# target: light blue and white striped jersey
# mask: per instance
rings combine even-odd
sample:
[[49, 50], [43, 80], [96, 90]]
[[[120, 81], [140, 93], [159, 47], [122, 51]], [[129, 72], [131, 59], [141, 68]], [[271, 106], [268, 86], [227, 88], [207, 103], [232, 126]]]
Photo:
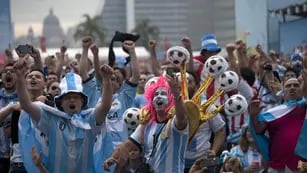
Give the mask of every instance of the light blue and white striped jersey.
[[48, 161], [46, 166], [49, 172], [64, 173], [68, 173], [72, 172], [77, 173], [94, 173], [93, 151], [95, 138], [97, 134], [103, 125], [99, 126], [96, 126], [96, 122], [94, 114], [94, 109], [89, 109], [81, 111], [79, 114], [74, 114], [71, 116], [65, 113], [53, 108], [48, 106], [41, 106], [41, 115], [40, 119], [38, 123], [38, 128], [47, 135], [49, 143], [49, 155]]
[[139, 94], [141, 95], [137, 95], [135, 98], [135, 107], [140, 108], [144, 107], [147, 103], [146, 98], [145, 99], [144, 94]]
[[233, 147], [230, 152], [230, 155], [234, 156], [239, 158], [241, 163], [244, 169], [248, 167], [254, 163], [257, 162], [260, 168], [261, 166], [262, 168], [262, 158], [261, 153], [260, 153], [254, 148], [249, 147], [247, 151], [245, 152], [244, 153], [238, 144], [237, 146]]
[[113, 94], [112, 105], [106, 117], [105, 125], [106, 123], [106, 129], [105, 129], [101, 129], [101, 132], [97, 138], [97, 139], [103, 141], [96, 141], [94, 151], [95, 169], [97, 173], [101, 173], [105, 172], [103, 168], [103, 162], [111, 156], [116, 147], [124, 141], [128, 139], [128, 133], [127, 128], [123, 120], [123, 114], [125, 111], [127, 109], [134, 106], [134, 100], [136, 93], [137, 86], [126, 81], [125, 81], [122, 86], [118, 93]]
[[83, 88], [83, 92], [88, 98], [88, 102], [87, 107], [90, 108], [95, 108], [95, 107], [101, 96], [101, 87], [98, 81], [94, 76], [93, 78], [86, 82], [82, 84]]
[[211, 137], [212, 133], [215, 133], [225, 126], [225, 122], [224, 121], [221, 117], [219, 113], [218, 115], [200, 125], [200, 127], [188, 146], [185, 159], [185, 167], [187, 168], [191, 168], [195, 161], [203, 156], [208, 153], [208, 152], [211, 148], [211, 144], [209, 141]]
[[[142, 138], [144, 141], [144, 151], [145, 157], [155, 172], [162, 173], [178, 173], [184, 172], [185, 160], [184, 160], [188, 142], [188, 131], [189, 127], [188, 126], [183, 130], [178, 130], [175, 126], [175, 122], [173, 117], [171, 124], [170, 131], [168, 138], [166, 138], [161, 135], [167, 126], [165, 123], [149, 122], [146, 124], [145, 131], [142, 136], [142, 128], [141, 124], [130, 137], [140, 144], [142, 144]], [[154, 141], [156, 141], [155, 148], [154, 147]], [[154, 136], [158, 137], [154, 140]], [[157, 135], [160, 131], [160, 135]], [[142, 137], [144, 134], [144, 139]], [[152, 151], [154, 149], [153, 153]]]
[[43, 165], [46, 165], [49, 151], [48, 144], [48, 140], [46, 134], [45, 134], [38, 129], [33, 122], [28, 113], [21, 111], [20, 117], [18, 123], [18, 136], [19, 140], [20, 150], [22, 157], [23, 162], [27, 172], [36, 173], [40, 173], [40, 172], [36, 165], [33, 163], [31, 154], [30, 153], [33, 146], [35, 146], [36, 150], [40, 153], [41, 153], [41, 161]]
[[[11, 121], [11, 115], [9, 115], [1, 122], [0, 123], [0, 158], [9, 158], [10, 156], [10, 139], [6, 136], [4, 127], [3, 126], [6, 122]], [[18, 101], [18, 97], [16, 92], [14, 92], [10, 94], [9, 95], [5, 94], [5, 91], [3, 87], [1, 90], [0, 88], [0, 109], [6, 106], [10, 103], [12, 102], [16, 102]]]

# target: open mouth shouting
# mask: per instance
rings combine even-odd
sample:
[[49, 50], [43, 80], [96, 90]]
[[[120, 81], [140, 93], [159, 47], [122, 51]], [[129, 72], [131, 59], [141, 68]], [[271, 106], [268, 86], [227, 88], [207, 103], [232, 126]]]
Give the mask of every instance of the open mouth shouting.
[[37, 82], [33, 80], [30, 82], [31, 87], [35, 87], [37, 84]]
[[72, 103], [69, 104], [69, 109], [73, 111], [74, 110], [76, 109], [76, 105]]
[[14, 80], [12, 76], [7, 75], [4, 80], [4, 86], [7, 87], [12, 87], [14, 84]]
[[161, 109], [168, 104], [168, 102], [167, 97], [155, 97], [153, 101], [154, 105], [156, 109]]

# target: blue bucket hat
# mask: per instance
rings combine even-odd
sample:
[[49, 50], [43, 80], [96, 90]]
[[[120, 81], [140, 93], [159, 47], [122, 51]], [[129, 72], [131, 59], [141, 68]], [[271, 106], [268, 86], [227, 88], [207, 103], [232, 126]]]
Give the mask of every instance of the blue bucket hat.
[[205, 50], [213, 52], [219, 52], [221, 51], [221, 47], [218, 44], [217, 39], [216, 41], [216, 36], [213, 34], [207, 34], [202, 36], [201, 41], [202, 50]]
[[63, 111], [63, 109], [61, 105], [61, 101], [64, 96], [70, 93], [76, 93], [81, 95], [83, 99], [83, 104], [82, 108], [83, 110], [86, 106], [88, 102], [88, 98], [83, 92], [82, 80], [80, 76], [74, 73], [70, 72], [65, 75], [65, 76], [61, 81], [59, 86], [61, 91], [61, 94], [55, 97], [55, 104], [58, 109], [62, 111]]

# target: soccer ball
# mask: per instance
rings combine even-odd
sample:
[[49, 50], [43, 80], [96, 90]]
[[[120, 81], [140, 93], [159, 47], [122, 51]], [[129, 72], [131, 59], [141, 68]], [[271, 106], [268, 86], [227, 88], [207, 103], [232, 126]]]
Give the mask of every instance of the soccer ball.
[[182, 64], [188, 63], [189, 59], [190, 59], [190, 55], [188, 51], [188, 50], [183, 47], [179, 46], [175, 46], [170, 48], [167, 50], [166, 56], [168, 61], [174, 65], [178, 67]]
[[153, 77], [148, 80], [147, 81], [145, 84], [144, 89], [146, 90], [150, 85], [151, 87], [151, 85], [156, 83], [158, 79], [158, 77]]
[[230, 116], [233, 116], [240, 115], [246, 111], [248, 106], [248, 104], [244, 96], [243, 96], [239, 94], [235, 94], [237, 95], [233, 95], [228, 99], [227, 100], [224, 105], [224, 109], [226, 114]]
[[126, 110], [123, 115], [124, 121], [127, 126], [128, 130], [128, 134], [131, 134], [137, 127], [139, 123], [140, 115], [140, 110], [137, 108], [130, 108]]
[[224, 72], [225, 72], [228, 67], [228, 63], [224, 57], [218, 55], [214, 55], [207, 59], [207, 60], [204, 67], [205, 72], [213, 77], [217, 77], [218, 76]]
[[236, 88], [237, 88], [239, 82], [239, 78], [236, 72], [232, 71], [226, 71], [220, 75], [219, 80], [220, 85], [222, 90], [226, 91], [230, 91]]
[[[181, 74], [180, 72], [177, 73], [175, 73], [175, 77], [177, 77], [179, 83], [181, 83], [181, 77], [182, 79]], [[189, 74], [189, 73], [185, 73], [186, 81], [188, 84]]]

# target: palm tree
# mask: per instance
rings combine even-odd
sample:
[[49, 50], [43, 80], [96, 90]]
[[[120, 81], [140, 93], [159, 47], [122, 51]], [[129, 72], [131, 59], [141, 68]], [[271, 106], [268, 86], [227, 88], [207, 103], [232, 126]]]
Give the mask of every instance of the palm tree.
[[156, 26], [151, 26], [150, 23], [149, 19], [143, 19], [139, 21], [138, 20], [136, 27], [135, 25], [135, 29], [132, 31], [140, 35], [140, 38], [137, 44], [143, 46], [148, 49], [148, 41], [151, 39], [158, 40], [159, 36], [159, 28]]
[[74, 34], [74, 39], [77, 40], [81, 39], [84, 36], [89, 35], [93, 36], [96, 41], [96, 44], [99, 46], [104, 46], [105, 44], [105, 33], [106, 29], [99, 25], [101, 18], [101, 16], [94, 16], [92, 19], [88, 14], [84, 14], [83, 16], [85, 19], [85, 21], [79, 24], [78, 25], [76, 30]]

